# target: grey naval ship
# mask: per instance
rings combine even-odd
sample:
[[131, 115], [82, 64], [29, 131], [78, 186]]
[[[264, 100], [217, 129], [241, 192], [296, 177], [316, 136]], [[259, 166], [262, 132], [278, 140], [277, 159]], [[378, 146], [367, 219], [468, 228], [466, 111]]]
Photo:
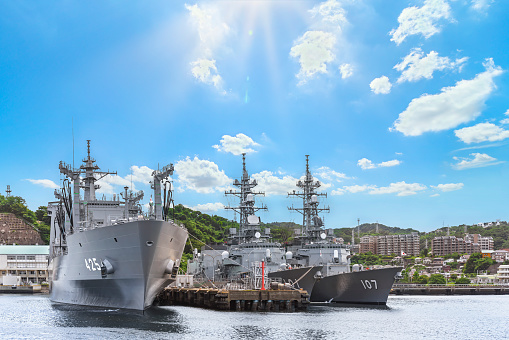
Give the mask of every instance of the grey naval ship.
[[[188, 234], [186, 229], [167, 218], [167, 212], [172, 202], [171, 193], [171, 184], [167, 177], [174, 172], [171, 164], [152, 173], [151, 186], [153, 190], [154, 202], [150, 201], [150, 211], [145, 217], [142, 212], [140, 202], [144, 195], [142, 191], [132, 192], [126, 187], [121, 195], [113, 195], [113, 200], [97, 199], [95, 191], [101, 187], [96, 182], [108, 175], [116, 175], [116, 172], [101, 172], [94, 159], [90, 157], [90, 141], [88, 141], [88, 155], [78, 169], [61, 162], [59, 166], [60, 173], [65, 176], [62, 190], [54, 190], [57, 201], [48, 203], [48, 213], [51, 217], [50, 257], [48, 266], [50, 279], [50, 299], [55, 302], [112, 308], [143, 310], [151, 306], [156, 295], [166, 286], [175, 280]], [[83, 196], [79, 193], [83, 188]]]
[[306, 154], [306, 172], [303, 180], [298, 181], [296, 186], [303, 191], [299, 192], [293, 191], [287, 195], [302, 198], [304, 206], [297, 208], [289, 207], [289, 210], [297, 211], [303, 215], [303, 222], [301, 234], [295, 238], [293, 245], [289, 246], [287, 254], [287, 264], [290, 268], [267, 274], [272, 278], [279, 278], [290, 283], [299, 281], [301, 273], [295, 272], [295, 268], [319, 268], [312, 280], [301, 280], [298, 285], [309, 293], [311, 302], [328, 303], [332, 302], [343, 303], [354, 303], [383, 305], [387, 303], [388, 296], [397, 274], [401, 271], [403, 267], [391, 267], [379, 269], [365, 270], [359, 265], [351, 266], [350, 261], [351, 256], [349, 246], [333, 242], [333, 229], [323, 229], [323, 221], [318, 214], [323, 211], [329, 211], [329, 207], [325, 208], [319, 208], [319, 197], [327, 194], [315, 192], [321, 185], [319, 181], [315, 181], [309, 169], [309, 158]]
[[[241, 180], [235, 180], [233, 184], [238, 190], [225, 191], [225, 195], [231, 195], [237, 197], [240, 201], [238, 207], [227, 206], [226, 209], [235, 211], [240, 216], [239, 223], [239, 229], [231, 228], [227, 244], [209, 245], [202, 246], [200, 253], [195, 249], [193, 259], [188, 262], [188, 274], [193, 274], [196, 278], [214, 282], [228, 282], [243, 283], [244, 287], [261, 288], [262, 284], [262, 278], [268, 273], [288, 269], [287, 260], [288, 255], [280, 243], [271, 241], [270, 228], [266, 228], [262, 231], [260, 227], [260, 218], [254, 214], [260, 210], [267, 210], [266, 206], [256, 207], [254, 198], [265, 193], [254, 191], [257, 184], [256, 180], [251, 179], [246, 168], [245, 155], [243, 153], [243, 170]], [[291, 272], [300, 278], [300, 282], [313, 282], [313, 277], [320, 268], [316, 267], [308, 268], [304, 266]], [[262, 261], [264, 274], [262, 276]]]

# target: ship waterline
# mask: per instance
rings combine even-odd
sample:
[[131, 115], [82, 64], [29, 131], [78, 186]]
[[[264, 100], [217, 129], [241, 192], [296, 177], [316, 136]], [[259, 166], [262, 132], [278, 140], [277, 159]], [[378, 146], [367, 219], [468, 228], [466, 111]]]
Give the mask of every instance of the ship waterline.
[[[68, 235], [67, 239], [69, 250], [67, 255], [54, 258], [50, 264], [51, 288], [51, 299], [56, 302], [62, 302], [85, 305], [134, 309], [142, 310], [151, 306], [154, 299], [159, 291], [175, 280], [167, 270], [180, 262], [181, 253], [187, 238], [187, 231], [170, 222], [145, 220], [132, 222], [80, 232]], [[113, 273], [105, 274], [100, 265], [106, 259], [113, 268]]]

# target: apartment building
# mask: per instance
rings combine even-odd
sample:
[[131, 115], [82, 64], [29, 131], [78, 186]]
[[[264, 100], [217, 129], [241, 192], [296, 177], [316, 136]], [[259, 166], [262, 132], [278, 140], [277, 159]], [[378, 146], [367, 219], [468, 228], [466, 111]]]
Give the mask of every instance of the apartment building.
[[373, 254], [384, 255], [389, 255], [394, 254], [399, 255], [403, 254], [414, 256], [420, 253], [419, 237], [417, 231], [410, 234], [379, 236], [364, 236], [361, 238], [360, 249], [360, 253], [372, 252]]
[[457, 238], [454, 236], [447, 236], [435, 237], [432, 241], [432, 253], [435, 255], [445, 255], [455, 253], [463, 254], [464, 253], [469, 254], [481, 252], [483, 250], [493, 250], [494, 245], [492, 237], [483, 237], [478, 234], [466, 234], [464, 239], [462, 238]]

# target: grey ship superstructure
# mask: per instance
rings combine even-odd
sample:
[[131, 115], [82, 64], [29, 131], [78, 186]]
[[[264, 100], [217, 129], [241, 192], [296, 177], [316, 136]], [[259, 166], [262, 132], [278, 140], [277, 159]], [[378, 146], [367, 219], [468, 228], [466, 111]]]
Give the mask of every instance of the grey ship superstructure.
[[90, 155], [90, 141], [87, 142], [88, 154], [80, 168], [74, 168], [62, 162], [59, 164], [60, 173], [66, 177], [61, 190], [54, 190], [57, 201], [48, 203], [48, 213], [51, 217], [51, 229], [49, 267], [50, 281], [50, 299], [55, 302], [94, 306], [143, 310], [151, 306], [156, 295], [166, 286], [175, 280], [188, 233], [184, 227], [175, 223], [167, 218], [167, 211], [171, 202], [171, 191], [168, 187], [168, 176], [174, 172], [171, 164], [152, 173], [152, 188], [154, 192], [154, 202], [150, 202], [150, 212], [144, 217], [139, 203], [144, 195], [142, 191], [134, 193], [125, 186], [123, 194], [113, 195], [113, 200], [97, 199], [95, 193], [100, 187], [96, 182], [108, 175], [117, 175], [112, 172], [101, 172], [95, 161]]
[[241, 180], [235, 180], [233, 184], [239, 191], [230, 190], [225, 192], [225, 195], [232, 195], [239, 198], [239, 205], [234, 207], [228, 205], [226, 209], [235, 211], [240, 217], [239, 230], [231, 227], [228, 243], [221, 245], [204, 245], [199, 254], [196, 250], [193, 260], [188, 262], [188, 273], [212, 281], [228, 281], [253, 276], [255, 272], [259, 272], [261, 262], [264, 262], [264, 269], [266, 273], [274, 272], [286, 268], [286, 256], [285, 251], [281, 244], [270, 240], [270, 229], [261, 230], [259, 217], [254, 214], [260, 210], [267, 210], [266, 206], [259, 207], [255, 206], [255, 196], [265, 194], [253, 190], [258, 184], [255, 180], [250, 178], [246, 168], [245, 155], [243, 153], [243, 171]]
[[281, 270], [277, 272], [269, 273], [269, 277], [282, 279], [290, 283], [299, 281], [301, 274], [294, 269], [305, 267], [311, 267], [319, 269], [314, 276], [313, 280], [301, 280], [298, 285], [309, 292], [311, 302], [333, 302], [379, 304], [385, 304], [396, 274], [403, 268], [397, 267], [363, 271], [359, 265], [354, 265], [352, 270], [350, 263], [350, 249], [346, 245], [333, 242], [333, 229], [323, 230], [323, 222], [318, 213], [329, 210], [329, 208], [320, 208], [318, 197], [327, 195], [316, 191], [321, 185], [319, 181], [315, 181], [309, 169], [309, 158], [306, 154], [306, 171], [304, 179], [297, 181], [297, 185], [303, 192], [292, 191], [288, 196], [296, 196], [303, 199], [303, 206], [298, 208], [289, 207], [290, 210], [297, 211], [303, 215], [303, 223], [301, 235], [295, 239], [294, 244], [289, 247], [287, 262], [292, 269]]

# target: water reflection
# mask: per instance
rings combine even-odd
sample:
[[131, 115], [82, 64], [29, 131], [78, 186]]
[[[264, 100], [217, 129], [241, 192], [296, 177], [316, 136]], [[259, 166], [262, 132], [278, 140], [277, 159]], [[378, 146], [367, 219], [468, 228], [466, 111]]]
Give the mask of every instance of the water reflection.
[[181, 315], [173, 310], [153, 307], [142, 312], [122, 309], [115, 309], [52, 303], [52, 309], [56, 312], [53, 316], [52, 321], [52, 326], [59, 327], [115, 328], [132, 329], [147, 331], [174, 333], [183, 333], [187, 332], [187, 327], [182, 324], [182, 319]]

